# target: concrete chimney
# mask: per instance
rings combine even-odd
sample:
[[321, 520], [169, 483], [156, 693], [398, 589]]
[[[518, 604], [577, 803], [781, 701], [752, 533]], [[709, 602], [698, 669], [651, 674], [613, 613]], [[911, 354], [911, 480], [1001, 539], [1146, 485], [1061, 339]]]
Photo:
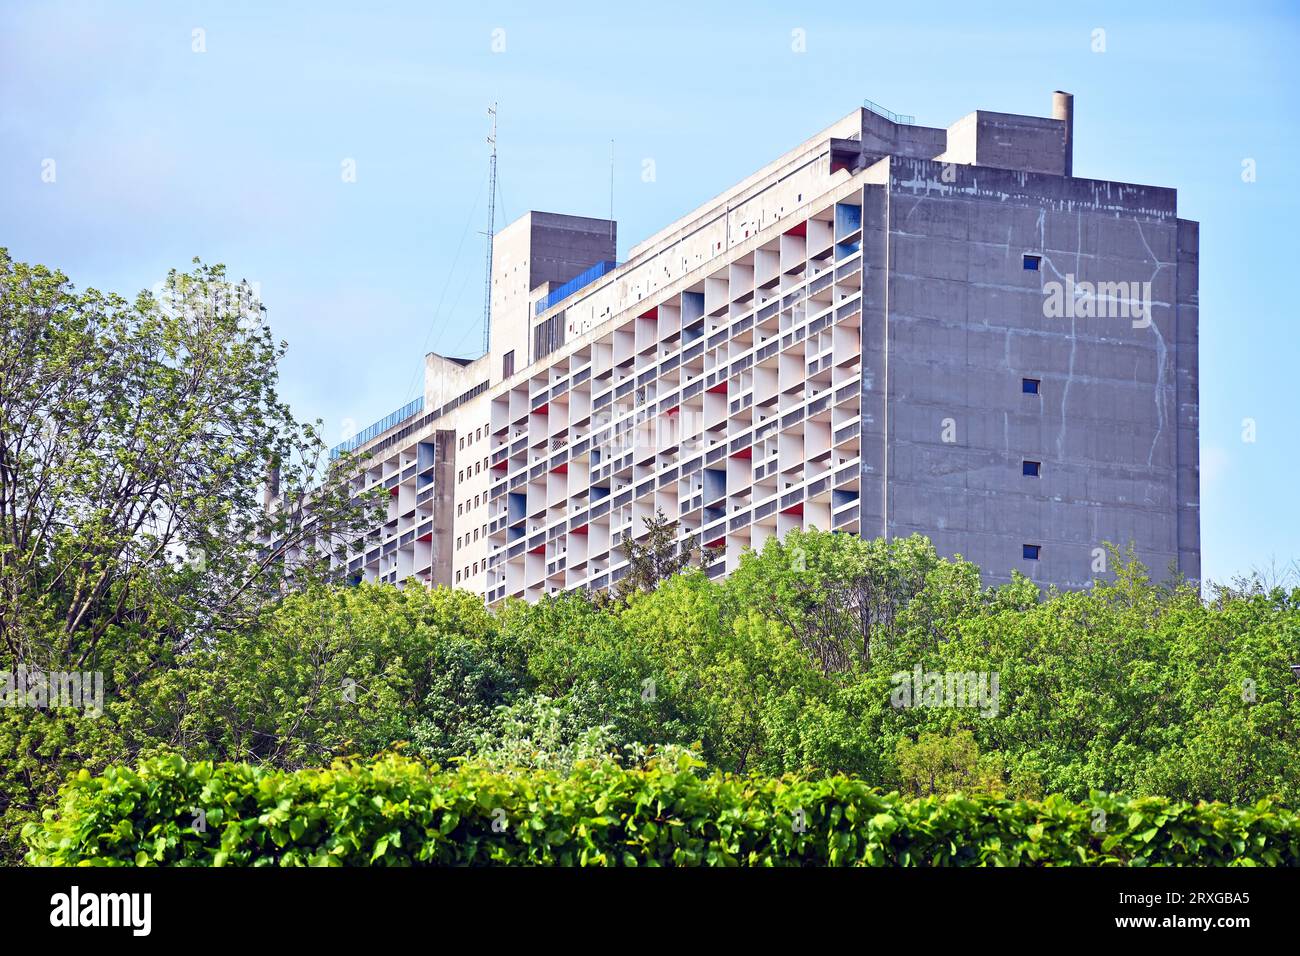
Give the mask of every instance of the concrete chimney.
[[1068, 177], [1072, 176], [1073, 130], [1073, 94], [1057, 90], [1053, 94], [1053, 119], [1064, 121], [1065, 127], [1064, 160], [1064, 175]]
[[278, 457], [274, 457], [268, 462], [264, 487], [264, 495], [263, 502], [264, 512], [268, 515], [272, 513], [280, 495], [280, 466]]

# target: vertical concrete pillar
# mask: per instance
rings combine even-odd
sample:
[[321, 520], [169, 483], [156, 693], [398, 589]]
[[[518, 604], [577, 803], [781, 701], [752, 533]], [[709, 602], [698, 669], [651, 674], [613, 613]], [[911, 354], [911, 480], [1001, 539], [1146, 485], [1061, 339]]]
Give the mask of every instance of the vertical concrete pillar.
[[1073, 124], [1073, 94], [1057, 90], [1053, 94], [1053, 118], [1065, 122], [1064, 175], [1068, 177], [1072, 176]]

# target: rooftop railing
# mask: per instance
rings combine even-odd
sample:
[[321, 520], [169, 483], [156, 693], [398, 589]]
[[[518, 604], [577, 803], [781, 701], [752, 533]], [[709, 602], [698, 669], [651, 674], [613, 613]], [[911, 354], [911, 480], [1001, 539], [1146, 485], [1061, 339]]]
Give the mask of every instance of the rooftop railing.
[[618, 264], [614, 261], [608, 260], [599, 262], [551, 291], [536, 303], [535, 314], [540, 314], [553, 306], [616, 268]]
[[330, 454], [331, 461], [346, 451], [352, 451], [396, 425], [422, 412], [424, 407], [424, 398], [421, 396], [391, 414], [369, 426], [360, 432], [331, 449]]
[[907, 125], [915, 125], [915, 116], [903, 114], [897, 114], [865, 98], [863, 104], [864, 108], [885, 118], [896, 124]]

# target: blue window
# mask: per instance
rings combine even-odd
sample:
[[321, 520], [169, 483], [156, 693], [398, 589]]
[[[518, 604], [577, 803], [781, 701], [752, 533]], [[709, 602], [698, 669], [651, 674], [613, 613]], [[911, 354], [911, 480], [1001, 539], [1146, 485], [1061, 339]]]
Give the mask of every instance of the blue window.
[[1022, 392], [1026, 394], [1038, 394], [1041, 380], [1028, 378], [1022, 379]]
[[1022, 463], [1022, 476], [1039, 477], [1040, 475], [1041, 463], [1036, 461], [1024, 460]]
[[1039, 560], [1040, 550], [1040, 546], [1035, 544], [1024, 544], [1022, 547], [1022, 557], [1026, 560]]
[[1023, 269], [1029, 271], [1040, 271], [1041, 256], [1027, 254], [1023, 256]]

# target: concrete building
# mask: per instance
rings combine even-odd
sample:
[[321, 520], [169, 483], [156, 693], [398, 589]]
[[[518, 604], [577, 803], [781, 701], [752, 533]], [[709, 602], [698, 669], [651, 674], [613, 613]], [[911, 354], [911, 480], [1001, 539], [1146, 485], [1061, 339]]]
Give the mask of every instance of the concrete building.
[[794, 528], [832, 529], [872, 537], [925, 533], [944, 555], [962, 554], [998, 583], [1017, 569], [1041, 584], [1079, 589], [1103, 573], [1102, 542], [1129, 543], [1158, 576], [1171, 567], [1199, 578], [1197, 224], [1177, 217], [1176, 190], [1073, 176], [1073, 98], [1057, 92], [1051, 118], [976, 111], [946, 129], [923, 127], [873, 107], [858, 109], [642, 243], [617, 265], [614, 222], [533, 211], [499, 232], [493, 247], [491, 349], [473, 361], [428, 355], [424, 397], [346, 443], [371, 456], [354, 487], [385, 486], [391, 495], [389, 516], [346, 570], [354, 580], [419, 581], [471, 589], [491, 601], [612, 585], [627, 569], [621, 546], [658, 509], [721, 554], [707, 573], [727, 574], [745, 551]]

